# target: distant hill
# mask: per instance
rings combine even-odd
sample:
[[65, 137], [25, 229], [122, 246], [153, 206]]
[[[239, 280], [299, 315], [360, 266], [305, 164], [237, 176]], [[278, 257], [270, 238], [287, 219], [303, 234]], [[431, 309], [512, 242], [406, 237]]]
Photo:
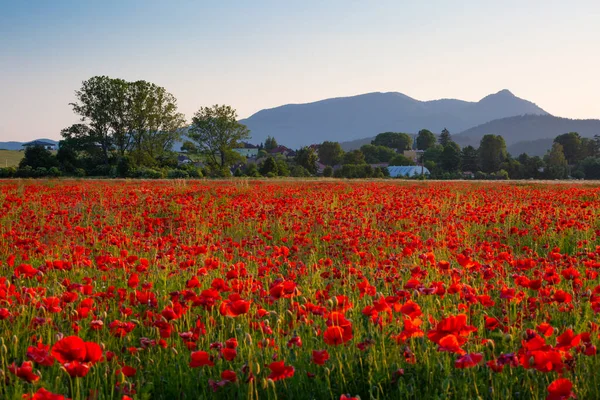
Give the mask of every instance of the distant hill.
[[[34, 141], [32, 140], [28, 140], [30, 141], [25, 141], [21, 142], [15, 141], [0, 142], [0, 149], [9, 150], [22, 150], [24, 149], [22, 145], [29, 142]], [[58, 141], [49, 139], [41, 138], [39, 139], [35, 139], [33, 140], [37, 140], [58, 144]]]
[[453, 136], [454, 140], [462, 146], [471, 145], [477, 148], [481, 139], [485, 134], [495, 134], [503, 136], [513, 155], [528, 149], [527, 153], [534, 152], [537, 145], [545, 148], [548, 142], [543, 140], [550, 140], [550, 147], [552, 139], [561, 134], [571, 132], [577, 132], [583, 137], [592, 137], [600, 132], [600, 120], [595, 119], [581, 120], [562, 118], [549, 115], [525, 115], [498, 119], [473, 127]]
[[525, 153], [531, 156], [538, 156], [542, 157], [550, 150], [554, 141], [554, 138], [547, 138], [543, 139], [539, 139], [531, 141], [521, 141], [507, 146], [508, 153], [515, 157], [519, 156], [520, 154]]
[[477, 102], [470, 102], [453, 99], [446, 99], [430, 101], [420, 101], [398, 92], [380, 93], [371, 93], [349, 97], [328, 99], [306, 104], [293, 104], [260, 111], [248, 118], [240, 121], [250, 129], [253, 143], [264, 142], [267, 136], [274, 136], [279, 143], [294, 148], [321, 142], [327, 140], [345, 142], [372, 136], [385, 131], [395, 131], [415, 133], [424, 128], [440, 132], [445, 126], [452, 132], [459, 132], [492, 120], [511, 116], [529, 114], [545, 115], [549, 114], [533, 103], [519, 98], [506, 89], [495, 94], [489, 95]]

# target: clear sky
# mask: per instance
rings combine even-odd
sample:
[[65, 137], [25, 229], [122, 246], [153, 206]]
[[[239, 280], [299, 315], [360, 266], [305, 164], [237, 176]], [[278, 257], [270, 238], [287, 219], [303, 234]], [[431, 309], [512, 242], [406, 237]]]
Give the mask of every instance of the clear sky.
[[403, 0], [305, 0], [173, 1], [159, 0], [51, 0], [0, 0], [0, 141], [59, 137], [60, 130], [77, 121], [69, 105], [82, 81], [98, 74], [131, 80], [144, 79], [164, 87], [177, 97], [180, 110], [189, 120], [198, 107], [226, 103], [237, 109], [240, 117], [246, 117], [263, 108], [377, 91], [398, 91], [420, 100], [455, 98], [474, 101], [505, 88], [556, 115], [573, 118], [600, 118], [600, 1], [596, 0], [436, 0], [411, 1]]

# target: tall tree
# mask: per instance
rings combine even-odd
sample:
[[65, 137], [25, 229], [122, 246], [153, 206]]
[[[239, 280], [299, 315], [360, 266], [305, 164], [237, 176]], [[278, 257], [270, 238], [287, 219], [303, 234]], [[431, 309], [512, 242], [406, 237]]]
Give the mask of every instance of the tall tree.
[[461, 159], [461, 155], [460, 150], [457, 146], [452, 145], [453, 142], [451, 142], [445, 146], [440, 157], [440, 164], [443, 170], [450, 172], [454, 172], [458, 170], [460, 166]]
[[440, 145], [444, 146], [444, 147], [449, 144], [452, 140], [451, 135], [448, 129], [446, 128], [444, 128], [441, 133], [439, 139], [439, 141]]
[[[300, 149], [296, 152], [295, 161], [298, 166], [302, 167], [306, 170], [313, 175], [317, 173], [317, 166], [318, 156], [312, 148], [305, 146]], [[291, 175], [296, 176], [293, 171]]]
[[264, 144], [264, 148], [267, 152], [274, 149], [278, 147], [278, 143], [274, 137], [268, 136]]
[[205, 155], [209, 163], [221, 167], [227, 167], [226, 155], [228, 151], [237, 146], [240, 141], [250, 139], [250, 133], [247, 127], [237, 121], [237, 116], [236, 112], [232, 107], [225, 105], [215, 105], [212, 107], [202, 107], [197, 111], [192, 120], [192, 125], [187, 136], [196, 142], [199, 151]]
[[[113, 96], [114, 92], [113, 79], [107, 76], [95, 76], [83, 82], [81, 88], [75, 92], [76, 98], [76, 103], [70, 103], [74, 112], [80, 116], [81, 122], [88, 128], [85, 130], [79, 129], [78, 132], [82, 137], [85, 133], [86, 137], [82, 139], [96, 143], [101, 150], [102, 162], [108, 165], [109, 161], [109, 154], [113, 146], [113, 139], [112, 130], [114, 118], [114, 105]], [[72, 130], [67, 127], [66, 131]]]
[[478, 161], [479, 163], [477, 150], [472, 146], [465, 146], [461, 151], [461, 167], [462, 171], [466, 171], [475, 172], [479, 170]]
[[326, 165], [333, 166], [340, 163], [344, 155], [344, 152], [339, 143], [330, 141], [325, 141], [319, 146], [318, 153], [318, 158], [321, 163]]
[[417, 149], [420, 150], [426, 150], [435, 145], [437, 141], [436, 135], [430, 131], [426, 129], [421, 129], [418, 133], [416, 141]]
[[550, 179], [563, 179], [567, 177], [568, 173], [568, 162], [564, 153], [563, 146], [559, 143], [555, 142], [552, 147], [550, 151], [545, 157], [546, 168], [545, 173], [546, 177]]
[[489, 135], [484, 135], [480, 142], [479, 153], [480, 165], [483, 172], [490, 173], [498, 171], [501, 165], [507, 158], [506, 144], [503, 137], [499, 135], [487, 134]]
[[152, 164], [155, 160], [160, 160], [170, 153], [174, 144], [181, 136], [181, 129], [185, 122], [183, 114], [177, 112], [176, 98], [162, 87], [146, 81], [137, 81], [130, 84], [131, 95], [130, 99], [131, 103], [128, 122], [132, 144], [130, 149], [137, 164]]
[[400, 152], [411, 149], [412, 143], [412, 137], [405, 133], [388, 132], [384, 132], [377, 135], [371, 144], [379, 146], [383, 146], [395, 149]]
[[562, 145], [565, 157], [569, 165], [575, 164], [582, 159], [582, 142], [581, 138], [579, 134], [575, 132], [570, 132], [558, 136], [554, 139], [554, 143], [558, 143]]

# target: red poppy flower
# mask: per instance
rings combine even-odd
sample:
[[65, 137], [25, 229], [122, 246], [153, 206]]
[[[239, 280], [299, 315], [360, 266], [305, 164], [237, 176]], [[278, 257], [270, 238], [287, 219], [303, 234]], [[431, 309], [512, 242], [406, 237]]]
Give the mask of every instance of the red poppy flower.
[[191, 361], [189, 365], [191, 368], [195, 368], [205, 366], [214, 366], [214, 362], [212, 361], [212, 357], [207, 352], [203, 351], [196, 351], [191, 354]]
[[289, 378], [293, 376], [295, 371], [293, 366], [285, 366], [283, 361], [277, 361], [270, 364], [268, 368], [271, 370], [271, 374], [268, 375], [268, 378], [276, 381], [282, 379]]
[[470, 368], [475, 366], [481, 362], [483, 358], [483, 355], [479, 353], [468, 353], [470, 354], [466, 354], [459, 358], [455, 361], [455, 367], [461, 369], [466, 368]]
[[23, 395], [23, 400], [69, 400], [69, 399], [62, 395], [53, 393], [43, 388], [39, 388], [37, 392], [32, 395], [26, 394]]
[[18, 377], [30, 383], [38, 381], [41, 378], [33, 372], [33, 364], [29, 361], [24, 361], [20, 367], [17, 367], [15, 363], [12, 363], [8, 368], [9, 371]]
[[330, 357], [327, 351], [328, 350], [323, 350], [319, 351], [313, 350], [312, 353], [312, 360], [315, 364], [320, 365], [324, 365], [326, 362]]
[[250, 305], [250, 301], [243, 300], [237, 293], [232, 293], [226, 301], [222, 302], [219, 309], [221, 315], [229, 317], [236, 317], [240, 315], [245, 314], [249, 311]]
[[91, 342], [85, 342], [80, 338], [76, 336], [69, 336], [58, 341], [53, 347], [51, 353], [54, 358], [59, 362], [64, 364], [65, 363], [75, 361], [95, 363], [95, 362], [99, 361], [102, 355], [102, 350], [98, 344]]
[[545, 400], [566, 400], [570, 398], [576, 398], [575, 394], [572, 391], [573, 384], [569, 379], [563, 378], [559, 378], [552, 382], [548, 387], [548, 395]]
[[49, 351], [50, 345], [45, 345], [40, 342], [36, 347], [30, 346], [28, 347], [26, 355], [29, 360], [33, 361], [42, 366], [52, 366], [56, 360], [50, 355]]

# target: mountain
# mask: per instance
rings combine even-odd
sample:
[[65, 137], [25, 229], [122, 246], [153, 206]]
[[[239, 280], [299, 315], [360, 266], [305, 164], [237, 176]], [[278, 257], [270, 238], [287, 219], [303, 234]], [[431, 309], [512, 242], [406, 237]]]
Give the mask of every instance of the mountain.
[[[23, 142], [14, 141], [0, 142], [0, 149], [9, 150], [22, 150], [24, 149], [22, 145], [29, 142], [33, 141], [32, 139], [31, 141], [27, 141]], [[42, 139], [34, 139], [37, 140], [44, 141], [49, 143], [58, 144], [58, 141], [50, 139], [46, 139], [44, 138]]]
[[371, 93], [348, 97], [328, 99], [306, 104], [292, 104], [259, 111], [250, 117], [240, 121], [250, 129], [253, 143], [264, 142], [267, 136], [274, 136], [279, 143], [294, 148], [321, 142], [326, 140], [342, 142], [364, 138], [388, 131], [396, 131], [415, 133], [424, 128], [440, 132], [445, 126], [452, 132], [459, 132], [494, 119], [526, 114], [548, 115], [549, 114], [533, 103], [519, 98], [506, 89], [495, 94], [489, 95], [477, 102], [471, 102], [453, 99], [445, 99], [430, 101], [420, 101], [398, 92], [379, 93]]
[[562, 118], [549, 115], [524, 115], [498, 119], [473, 127], [453, 136], [454, 140], [462, 146], [471, 145], [477, 148], [481, 139], [485, 134], [495, 134], [503, 136], [511, 154], [518, 155], [518, 151], [530, 154], [539, 146], [546, 148], [550, 138], [550, 147], [552, 139], [561, 134], [571, 132], [577, 132], [583, 137], [592, 137], [600, 132], [600, 120], [595, 119], [581, 120]]

